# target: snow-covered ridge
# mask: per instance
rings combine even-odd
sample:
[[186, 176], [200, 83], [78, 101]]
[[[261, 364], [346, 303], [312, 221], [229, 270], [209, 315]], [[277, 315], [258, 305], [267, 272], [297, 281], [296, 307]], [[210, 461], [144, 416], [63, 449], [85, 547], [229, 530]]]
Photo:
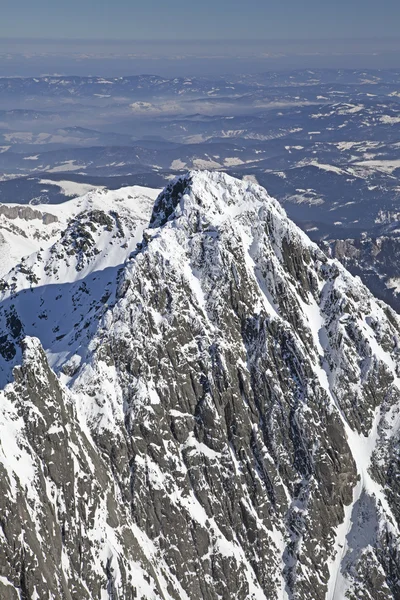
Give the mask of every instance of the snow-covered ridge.
[[[70, 358], [74, 348], [81, 346], [80, 331], [88, 341], [97, 324], [99, 315], [107, 306], [107, 301], [113, 297], [116, 284], [116, 274], [140, 241], [158, 191], [136, 186], [114, 191], [98, 190], [59, 205], [35, 207], [35, 219], [24, 220], [21, 216], [13, 220], [24, 234], [14, 233], [20, 243], [12, 246], [13, 253], [7, 256], [8, 261], [14, 263], [10, 271], [0, 279], [1, 298], [0, 319], [7, 323], [11, 315], [19, 314], [20, 330], [17, 336], [8, 333], [6, 325], [1, 345], [7, 357], [13, 356], [11, 361], [0, 354], [0, 383], [10, 380], [12, 366], [20, 361], [21, 353], [15, 341], [26, 335], [39, 337], [45, 349], [53, 356], [52, 362], [57, 361], [59, 355], [65, 358], [66, 347]], [[20, 256], [26, 249], [27, 239], [39, 248], [28, 256]], [[50, 224], [44, 223], [41, 217], [45, 210], [55, 218]], [[15, 211], [20, 208], [10, 205]]]
[[177, 177], [161, 192], [155, 203], [150, 223], [152, 227], [157, 227], [163, 224], [168, 220], [187, 216], [194, 211], [201, 213], [203, 219], [215, 223], [222, 223], [228, 219], [244, 213], [250, 214], [262, 205], [269, 211], [275, 211], [282, 216], [286, 215], [285, 211], [275, 199], [271, 198], [264, 188], [250, 181], [241, 182], [221, 172], [193, 171], [184, 176]]
[[[397, 442], [399, 434], [399, 318], [335, 261], [329, 259], [287, 217], [281, 206], [260, 186], [215, 172], [193, 172], [172, 182], [153, 202], [147, 202], [132, 216], [128, 201], [117, 211], [118, 191], [111, 205], [85, 204], [79, 218], [72, 219], [40, 262], [36, 254], [6, 277], [0, 308], [2, 370], [8, 383], [1, 395], [1, 432], [14, 431], [17, 442], [2, 450], [4, 497], [13, 516], [23, 504], [30, 533], [21, 538], [20, 530], [0, 539], [0, 556], [5, 555], [4, 577], [16, 590], [23, 580], [25, 596], [61, 598], [65, 583], [80, 600], [148, 597], [157, 600], [219, 600], [232, 597], [242, 600], [342, 600], [347, 592], [353, 597], [394, 599], [397, 595], [399, 536]], [[21, 579], [18, 551], [8, 545], [9, 538], [25, 540], [24, 555], [33, 559], [30, 576]], [[42, 562], [54, 564], [54, 574], [43, 581]], [[30, 489], [29, 502], [15, 500], [25, 487]], [[44, 513], [56, 533], [50, 545]], [[63, 463], [62, 476], [53, 465]]]
[[139, 186], [131, 186], [118, 190], [106, 190], [102, 189], [91, 191], [83, 196], [67, 200], [61, 204], [53, 205], [34, 205], [0, 204], [0, 250], [2, 259], [0, 266], [0, 277], [6, 275], [20, 260], [23, 256], [27, 256], [40, 249], [46, 249], [53, 245], [71, 220], [81, 213], [91, 210], [100, 210], [107, 211], [115, 209], [125, 211], [130, 214], [132, 218], [140, 218], [147, 219], [147, 213], [159, 191]]

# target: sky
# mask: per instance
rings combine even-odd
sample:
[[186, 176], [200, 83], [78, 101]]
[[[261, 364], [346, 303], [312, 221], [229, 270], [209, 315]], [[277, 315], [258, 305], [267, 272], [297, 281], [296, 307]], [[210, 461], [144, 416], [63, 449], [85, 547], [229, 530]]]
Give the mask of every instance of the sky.
[[0, 26], [0, 76], [36, 76], [48, 74], [61, 74], [118, 76], [150, 73], [166, 76], [211, 76], [237, 72], [260, 72], [266, 70], [306, 68], [400, 68], [400, 0], [112, 0], [2, 0]]
[[189, 43], [193, 40], [273, 40], [344, 38], [399, 37], [400, 0], [272, 0], [14, 0], [3, 0], [0, 24], [0, 39], [9, 38], [97, 39], [104, 40], [181, 40]]

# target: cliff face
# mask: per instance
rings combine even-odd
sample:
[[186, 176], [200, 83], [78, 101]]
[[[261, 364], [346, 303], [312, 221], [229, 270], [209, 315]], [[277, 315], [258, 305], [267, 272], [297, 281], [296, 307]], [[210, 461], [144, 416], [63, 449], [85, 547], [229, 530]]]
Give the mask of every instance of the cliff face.
[[[142, 240], [123, 266], [108, 271], [108, 298], [100, 297], [103, 249], [121, 243], [125, 225], [113, 214], [79, 216], [59, 242], [66, 252], [49, 252], [36, 275], [39, 282], [22, 283], [21, 273], [9, 273], [1, 304], [3, 390], [1, 395], [0, 598], [105, 599], [285, 599], [400, 598], [398, 437], [400, 400], [398, 370], [400, 319], [337, 262], [327, 258], [286, 216], [281, 207], [261, 187], [217, 173], [192, 173], [171, 183], [156, 200], [147, 230], [131, 227]], [[47, 334], [59, 316], [52, 300], [61, 284], [53, 277], [74, 268], [74, 279], [65, 293], [61, 337]], [[39, 327], [28, 298], [42, 299], [48, 327]], [[91, 242], [81, 231], [92, 225]], [[72, 318], [84, 314], [77, 327]]]

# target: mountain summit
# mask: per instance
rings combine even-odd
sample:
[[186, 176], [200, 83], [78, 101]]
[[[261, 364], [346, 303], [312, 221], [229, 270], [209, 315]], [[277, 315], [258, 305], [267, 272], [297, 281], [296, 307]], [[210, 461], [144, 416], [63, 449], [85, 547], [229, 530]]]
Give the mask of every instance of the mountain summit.
[[[0, 310], [3, 388], [0, 398], [0, 470], [1, 476], [0, 597], [5, 600], [45, 598], [76, 600], [169, 600], [400, 599], [398, 417], [400, 407], [399, 352], [400, 318], [335, 261], [329, 259], [287, 217], [281, 206], [256, 184], [213, 172], [192, 172], [171, 182], [147, 211], [147, 228], [136, 213], [129, 230], [141, 241], [134, 248], [117, 208], [104, 206], [101, 213], [76, 215], [42, 260], [39, 273], [37, 255], [3, 277]], [[119, 256], [124, 249], [126, 261], [107, 263], [106, 255]]]

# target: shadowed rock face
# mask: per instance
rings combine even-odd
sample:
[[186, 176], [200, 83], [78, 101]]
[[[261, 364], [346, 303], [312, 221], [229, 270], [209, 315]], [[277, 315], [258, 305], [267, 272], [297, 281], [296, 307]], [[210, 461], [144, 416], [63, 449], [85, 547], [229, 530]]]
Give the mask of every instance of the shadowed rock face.
[[[5, 598], [22, 598], [91, 599], [288, 599], [399, 598], [398, 489], [398, 354], [399, 318], [338, 264], [329, 259], [288, 220], [283, 210], [261, 187], [216, 173], [192, 173], [171, 183], [158, 198], [142, 242], [121, 271], [107, 309], [99, 312], [90, 340], [82, 335], [79, 347], [57, 346], [57, 358], [48, 351], [51, 368], [39, 340], [19, 335], [15, 343], [23, 346], [22, 366], [14, 367], [14, 380], [2, 391], [0, 434], [10, 431], [9, 444], [3, 443], [1, 496], [0, 581]], [[27, 323], [27, 313], [19, 314], [16, 289], [15, 318]]]

